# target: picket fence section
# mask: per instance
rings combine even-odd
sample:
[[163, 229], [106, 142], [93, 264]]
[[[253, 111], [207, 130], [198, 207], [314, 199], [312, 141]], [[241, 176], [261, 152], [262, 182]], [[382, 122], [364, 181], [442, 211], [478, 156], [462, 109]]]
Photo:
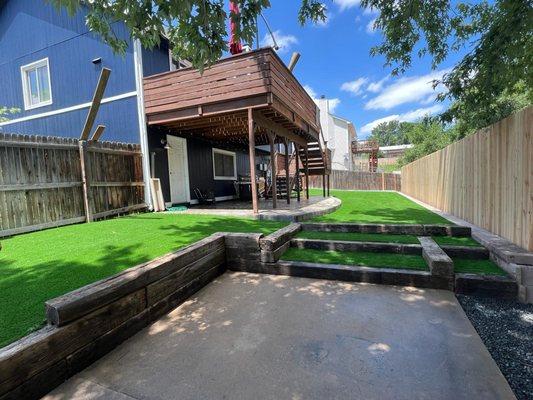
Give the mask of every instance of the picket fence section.
[[533, 107], [528, 107], [478, 132], [403, 167], [402, 172], [402, 191], [415, 198], [506, 238], [529, 251], [533, 251]]

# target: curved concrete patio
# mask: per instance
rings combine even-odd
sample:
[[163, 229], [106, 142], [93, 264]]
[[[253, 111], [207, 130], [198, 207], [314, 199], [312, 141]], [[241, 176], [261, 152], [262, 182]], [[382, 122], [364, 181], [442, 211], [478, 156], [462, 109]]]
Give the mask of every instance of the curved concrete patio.
[[452, 293], [447, 291], [346, 283], [290, 277], [239, 273], [226, 273], [199, 292], [188, 301], [46, 396], [46, 400], [85, 399], [320, 399], [484, 399], [515, 399], [513, 393]]
[[311, 196], [308, 200], [303, 198], [299, 203], [295, 199], [291, 199], [291, 203], [287, 204], [285, 199], [278, 199], [277, 209], [272, 209], [272, 200], [267, 200], [261, 199], [259, 203], [259, 213], [255, 215], [251, 209], [251, 203], [246, 201], [230, 201], [220, 202], [213, 205], [208, 205], [194, 206], [183, 212], [190, 214], [203, 214], [242, 217], [251, 217], [264, 220], [293, 221], [296, 222], [333, 212], [341, 206], [341, 200], [334, 197]]

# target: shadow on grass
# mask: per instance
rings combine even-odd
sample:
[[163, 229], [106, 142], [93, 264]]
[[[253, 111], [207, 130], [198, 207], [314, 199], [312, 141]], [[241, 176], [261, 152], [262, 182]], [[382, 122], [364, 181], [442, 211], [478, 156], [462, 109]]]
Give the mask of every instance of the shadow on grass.
[[0, 258], [0, 348], [42, 325], [44, 320], [44, 302], [91, 283], [184, 247], [213, 233], [221, 231], [248, 232], [270, 232], [286, 224], [252, 220], [215, 217], [152, 215], [143, 214], [83, 225], [65, 227], [52, 230], [17, 236], [3, 241], [4, 246]]

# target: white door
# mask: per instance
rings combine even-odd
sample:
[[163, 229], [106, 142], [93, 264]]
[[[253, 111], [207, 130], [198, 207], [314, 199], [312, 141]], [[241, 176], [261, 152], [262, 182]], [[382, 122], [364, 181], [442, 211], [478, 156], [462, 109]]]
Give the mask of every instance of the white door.
[[169, 146], [168, 153], [169, 174], [171, 201], [173, 204], [190, 202], [187, 149], [187, 143], [186, 139], [170, 135], [167, 135], [167, 142]]

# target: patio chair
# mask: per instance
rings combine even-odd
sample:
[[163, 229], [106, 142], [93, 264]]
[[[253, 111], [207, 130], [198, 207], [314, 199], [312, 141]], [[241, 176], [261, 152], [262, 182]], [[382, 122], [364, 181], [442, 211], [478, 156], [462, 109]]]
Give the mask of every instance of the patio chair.
[[198, 200], [199, 204], [215, 204], [215, 196], [214, 191], [210, 190], [202, 190], [199, 188], [195, 188], [193, 191]]

